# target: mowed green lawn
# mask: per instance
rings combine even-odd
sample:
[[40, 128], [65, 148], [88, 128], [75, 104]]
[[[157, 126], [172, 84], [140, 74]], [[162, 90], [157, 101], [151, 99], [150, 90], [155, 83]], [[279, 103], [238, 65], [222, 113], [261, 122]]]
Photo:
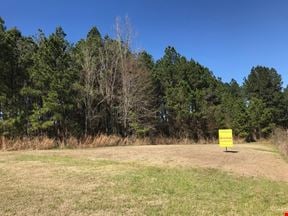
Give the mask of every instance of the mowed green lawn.
[[288, 182], [280, 182], [252, 177], [241, 177], [213, 169], [148, 165], [140, 162], [124, 162], [67, 156], [60, 156], [48, 151], [41, 155], [36, 151], [32, 152], [18, 152], [0, 153], [0, 215], [114, 215], [210, 215], [250, 215], [267, 215], [272, 216], [281, 215], [288, 210]]

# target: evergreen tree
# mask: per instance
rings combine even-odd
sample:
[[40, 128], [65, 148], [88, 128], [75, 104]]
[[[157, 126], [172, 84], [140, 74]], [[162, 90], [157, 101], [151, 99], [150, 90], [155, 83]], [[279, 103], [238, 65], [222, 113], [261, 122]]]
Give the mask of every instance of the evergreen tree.
[[196, 140], [202, 137], [210, 137], [216, 134], [217, 123], [212, 113], [216, 112], [216, 107], [220, 100], [216, 93], [218, 82], [210, 71], [193, 60], [189, 61], [176, 52], [175, 48], [170, 47], [166, 48], [164, 56], [156, 64], [154, 72], [154, 76], [157, 86], [159, 101], [158, 105], [160, 124], [164, 131], [170, 135], [194, 137]]
[[73, 114], [75, 110], [75, 96], [76, 94], [73, 85], [76, 81], [78, 79], [71, 56], [71, 48], [69, 43], [65, 39], [65, 34], [61, 27], [58, 27], [54, 33], [47, 38], [42, 33], [40, 36], [40, 40], [38, 48], [33, 57], [34, 61], [34, 66], [30, 69], [31, 85], [30, 94], [35, 98], [34, 102], [33, 113], [30, 117], [31, 130], [39, 133], [43, 133], [54, 136], [62, 141], [69, 135], [69, 130], [76, 124], [73, 121]]
[[4, 25], [4, 21], [0, 19], [0, 50], [1, 48], [0, 57], [0, 109], [2, 121], [0, 122], [1, 126], [1, 131], [6, 135], [12, 136], [23, 135], [27, 135], [27, 107], [27, 102], [21, 94], [21, 89], [28, 83], [28, 69], [31, 65], [31, 53], [33, 53], [35, 47], [31, 38], [27, 38], [22, 36], [20, 31], [14, 28], [7, 30]]
[[38, 38], [34, 39], [23, 36], [17, 28], [7, 29], [3, 20], [0, 17], [0, 133], [5, 136], [14, 137], [47, 135], [64, 142], [69, 135], [80, 137], [101, 133], [131, 136], [164, 135], [174, 137], [189, 137], [197, 140], [217, 137], [218, 128], [232, 128], [236, 136], [243, 137], [250, 141], [268, 137], [275, 127], [281, 127], [288, 128], [288, 88], [282, 90], [282, 82], [281, 77], [275, 69], [261, 66], [253, 67], [242, 87], [234, 79], [229, 83], [223, 83], [220, 78], [216, 78], [210, 70], [193, 60], [188, 60], [182, 56], [172, 47], [167, 47], [163, 57], [155, 63], [150, 54], [145, 51], [137, 53], [131, 48], [131, 32], [128, 25], [123, 27], [120, 23], [116, 23], [117, 38], [113, 39], [107, 36], [102, 38], [97, 28], [93, 27], [88, 33], [86, 38], [77, 42], [75, 46], [71, 45], [65, 38], [65, 34], [61, 27], [57, 28], [55, 32], [47, 37], [40, 30]]
[[275, 125], [279, 125], [281, 122], [281, 116], [284, 112], [281, 112], [281, 106], [283, 102], [282, 85], [282, 80], [280, 76], [275, 69], [259, 66], [252, 68], [251, 72], [248, 77], [244, 82], [244, 87], [248, 108], [249, 115], [250, 117], [249, 122], [251, 126], [250, 133], [254, 134], [254, 137], [259, 138], [262, 136], [267, 136], [272, 130]]

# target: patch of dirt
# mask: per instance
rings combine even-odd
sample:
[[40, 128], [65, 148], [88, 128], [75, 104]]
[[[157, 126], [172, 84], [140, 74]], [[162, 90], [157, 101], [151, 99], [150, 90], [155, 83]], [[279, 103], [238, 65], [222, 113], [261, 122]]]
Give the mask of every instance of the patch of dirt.
[[[161, 145], [139, 146], [111, 147], [107, 147], [92, 149], [63, 150], [39, 151], [36, 153], [61, 155], [93, 159], [106, 159], [129, 162], [134, 161], [149, 164], [165, 166], [176, 166], [195, 167], [214, 168], [246, 176], [264, 177], [272, 180], [288, 182], [288, 164], [277, 152], [272, 146], [260, 144], [238, 144], [233, 147], [230, 152], [226, 152], [217, 145]], [[25, 154], [31, 154], [31, 152], [22, 152]]]

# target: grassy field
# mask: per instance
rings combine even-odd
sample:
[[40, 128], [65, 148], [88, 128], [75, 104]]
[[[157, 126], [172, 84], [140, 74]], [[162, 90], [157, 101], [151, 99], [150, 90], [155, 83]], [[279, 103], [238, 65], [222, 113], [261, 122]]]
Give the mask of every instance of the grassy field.
[[184, 166], [175, 166], [151, 165], [137, 161], [125, 161], [102, 159], [87, 157], [77, 157], [72, 154], [59, 155], [52, 151], [41, 154], [36, 151], [29, 152], [12, 152], [0, 153], [0, 215], [139, 215], [248, 215], [283, 215], [283, 211], [288, 210], [288, 182], [274, 181], [258, 177], [245, 177], [210, 168], [195, 168]]

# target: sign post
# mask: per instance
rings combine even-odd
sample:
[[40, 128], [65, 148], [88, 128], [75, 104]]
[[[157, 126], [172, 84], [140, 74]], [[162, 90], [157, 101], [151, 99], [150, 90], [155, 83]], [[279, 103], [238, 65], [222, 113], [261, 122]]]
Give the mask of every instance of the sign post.
[[221, 147], [225, 147], [226, 150], [225, 150], [227, 153], [227, 148], [229, 147], [233, 147], [233, 140], [232, 129], [219, 129], [219, 146]]

